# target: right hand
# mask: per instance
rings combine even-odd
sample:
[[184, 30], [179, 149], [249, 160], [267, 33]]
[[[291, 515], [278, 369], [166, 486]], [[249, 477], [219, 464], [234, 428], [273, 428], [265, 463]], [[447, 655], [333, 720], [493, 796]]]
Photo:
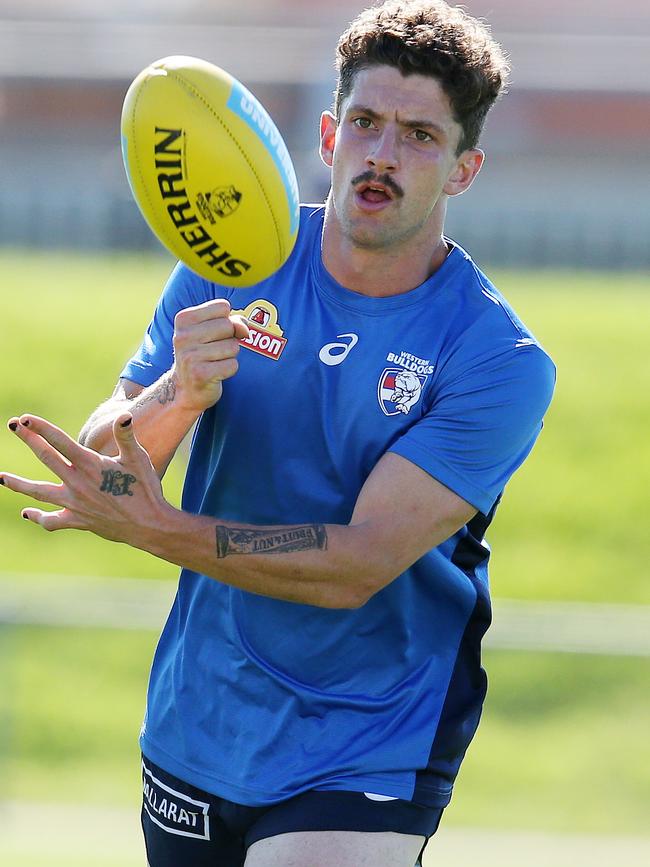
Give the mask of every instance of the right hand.
[[176, 399], [195, 411], [202, 412], [217, 402], [222, 394], [222, 382], [235, 374], [238, 369], [237, 355], [240, 349], [239, 340], [249, 337], [249, 329], [243, 317], [230, 316], [230, 303], [224, 299], [216, 299], [194, 307], [188, 307], [178, 312], [175, 318], [173, 343], [175, 359], [172, 370], [176, 383]]

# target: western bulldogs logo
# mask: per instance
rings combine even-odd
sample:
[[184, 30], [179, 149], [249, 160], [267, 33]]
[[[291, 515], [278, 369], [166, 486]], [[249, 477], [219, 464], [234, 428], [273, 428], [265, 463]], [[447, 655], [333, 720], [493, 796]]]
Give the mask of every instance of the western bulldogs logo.
[[421, 398], [422, 389], [428, 377], [423, 374], [418, 374], [403, 368], [386, 368], [380, 377], [378, 387], [378, 402], [385, 415], [390, 416], [402, 414], [408, 414]]

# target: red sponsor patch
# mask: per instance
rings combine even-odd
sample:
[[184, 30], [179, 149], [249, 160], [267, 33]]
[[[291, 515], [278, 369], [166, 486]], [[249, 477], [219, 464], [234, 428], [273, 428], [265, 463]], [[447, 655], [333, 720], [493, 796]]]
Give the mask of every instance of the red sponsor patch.
[[287, 343], [287, 339], [277, 335], [258, 327], [249, 320], [248, 323], [250, 334], [249, 338], [240, 341], [241, 345], [251, 350], [274, 360], [278, 360]]
[[240, 345], [266, 357], [275, 360], [279, 359], [288, 341], [284, 336], [284, 332], [278, 321], [278, 311], [274, 304], [265, 299], [256, 299], [244, 309], [232, 310], [233, 314], [241, 315], [246, 319], [251, 335], [246, 339], [240, 340]]

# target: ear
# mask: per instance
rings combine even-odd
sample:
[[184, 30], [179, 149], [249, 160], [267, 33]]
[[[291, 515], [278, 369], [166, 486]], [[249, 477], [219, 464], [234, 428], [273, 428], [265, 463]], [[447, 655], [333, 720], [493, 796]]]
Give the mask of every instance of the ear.
[[325, 165], [331, 168], [332, 166], [336, 135], [337, 123], [335, 116], [329, 111], [324, 111], [321, 116], [320, 125], [320, 156]]
[[457, 161], [443, 188], [443, 192], [450, 196], [456, 196], [466, 191], [471, 185], [476, 176], [479, 172], [484, 162], [485, 156], [484, 152], [478, 148], [474, 148], [462, 152]]

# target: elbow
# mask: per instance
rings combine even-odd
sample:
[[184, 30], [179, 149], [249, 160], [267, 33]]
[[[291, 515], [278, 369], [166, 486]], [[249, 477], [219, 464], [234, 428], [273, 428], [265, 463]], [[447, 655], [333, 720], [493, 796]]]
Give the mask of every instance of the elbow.
[[81, 431], [78, 437], [78, 441], [81, 445], [98, 453], [110, 456], [117, 456], [118, 450], [113, 438], [111, 430], [103, 435], [94, 428], [88, 426]]
[[384, 568], [378, 568], [363, 575], [358, 576], [354, 583], [348, 587], [346, 597], [346, 604], [340, 607], [351, 609], [359, 609], [366, 605], [374, 596], [392, 582], [396, 576], [389, 572]]
[[347, 582], [343, 582], [340, 575], [338, 580], [331, 581], [321, 587], [320, 592], [307, 602], [315, 606], [334, 610], [355, 610], [363, 607], [375, 591], [369, 592], [364, 584]]

